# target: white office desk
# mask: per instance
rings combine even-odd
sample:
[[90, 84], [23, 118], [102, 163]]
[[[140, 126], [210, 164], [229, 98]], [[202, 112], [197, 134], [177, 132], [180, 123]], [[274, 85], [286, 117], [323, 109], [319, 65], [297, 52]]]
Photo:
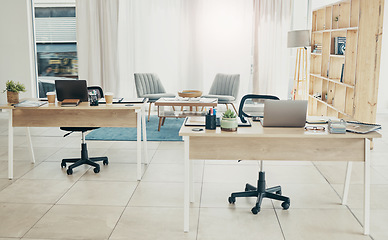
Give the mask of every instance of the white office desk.
[[[143, 146], [145, 162], [148, 163], [145, 112], [146, 103], [133, 104], [132, 106], [125, 106], [125, 104], [117, 104], [109, 105], [101, 104], [98, 106], [89, 106], [89, 102], [83, 102], [75, 107], [60, 107], [59, 103], [53, 104], [46, 104], [40, 107], [34, 108], [15, 108], [9, 104], [0, 106], [0, 109], [5, 109], [9, 112], [8, 129], [8, 175], [9, 179], [13, 179], [13, 127], [27, 127], [27, 136], [33, 164], [35, 161], [29, 127], [137, 127], [137, 179], [141, 180], [142, 175], [141, 162], [142, 157], [141, 152], [142, 144]], [[143, 145], [141, 141], [141, 124], [143, 127]]]
[[[263, 128], [259, 122], [253, 122], [251, 127], [240, 127], [237, 132], [222, 132], [219, 127], [215, 130], [206, 130], [202, 132], [194, 132], [191, 127], [182, 126], [179, 135], [184, 137], [184, 144], [185, 148], [184, 163], [184, 231], [189, 232], [189, 208], [190, 202], [194, 202], [193, 185], [192, 160], [212, 159], [213, 160], [277, 160], [306, 161], [344, 161], [348, 162], [348, 169], [346, 175], [342, 204], [346, 204], [347, 195], [349, 188], [351, 165], [351, 161], [360, 161], [364, 162], [365, 168], [364, 191], [364, 234], [369, 234], [370, 202], [370, 139], [376, 138], [380, 138], [381, 134], [374, 132], [367, 134], [358, 134], [350, 133], [342, 134], [316, 133], [306, 131], [302, 128]], [[288, 211], [292, 211], [292, 206]]]

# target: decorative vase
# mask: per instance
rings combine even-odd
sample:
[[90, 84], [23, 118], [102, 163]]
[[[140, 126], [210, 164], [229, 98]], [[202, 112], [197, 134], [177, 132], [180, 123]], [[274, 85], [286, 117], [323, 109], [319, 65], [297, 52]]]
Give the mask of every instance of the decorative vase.
[[19, 94], [20, 93], [16, 92], [7, 91], [7, 102], [12, 104], [19, 103]]
[[237, 131], [238, 126], [237, 119], [238, 118], [224, 118], [224, 116], [221, 120], [221, 125], [220, 123], [221, 129], [221, 130], [226, 131], [230, 131], [232, 132]]

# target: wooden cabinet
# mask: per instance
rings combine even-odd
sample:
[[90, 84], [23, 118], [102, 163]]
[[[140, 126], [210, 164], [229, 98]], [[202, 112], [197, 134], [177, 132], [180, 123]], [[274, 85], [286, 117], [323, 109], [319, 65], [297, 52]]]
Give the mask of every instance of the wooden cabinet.
[[[374, 123], [376, 119], [377, 100], [379, 75], [384, 4], [384, 0], [348, 0], [320, 8], [312, 12], [311, 54], [309, 84], [309, 115], [331, 116], [351, 120]], [[336, 54], [336, 40], [346, 38], [346, 46], [344, 55]]]

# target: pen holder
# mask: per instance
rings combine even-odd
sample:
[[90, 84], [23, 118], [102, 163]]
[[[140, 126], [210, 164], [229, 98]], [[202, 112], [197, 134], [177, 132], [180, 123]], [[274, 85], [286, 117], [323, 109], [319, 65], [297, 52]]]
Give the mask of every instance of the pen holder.
[[89, 97], [90, 106], [97, 106], [99, 105], [98, 98], [97, 94], [95, 93], [91, 93], [90, 92]]
[[205, 129], [213, 130], [216, 129], [216, 115], [205, 115]]

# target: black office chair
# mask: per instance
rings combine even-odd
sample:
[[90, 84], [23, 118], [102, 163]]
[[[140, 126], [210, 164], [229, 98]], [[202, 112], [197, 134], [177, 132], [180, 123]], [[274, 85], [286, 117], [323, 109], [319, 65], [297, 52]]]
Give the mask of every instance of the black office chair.
[[[81, 153], [81, 158], [65, 159], [63, 159], [61, 163], [61, 168], [66, 167], [66, 163], [74, 163], [69, 166], [67, 170], [67, 174], [70, 175], [73, 173], [73, 168], [77, 167], [84, 164], [87, 164], [94, 167], [93, 171], [97, 174], [100, 170], [100, 165], [95, 162], [99, 161], [103, 161], [103, 165], [108, 165], [108, 158], [106, 157], [93, 157], [89, 158], [88, 155], [87, 149], [87, 145], [85, 142], [85, 132], [99, 128], [97, 127], [60, 127], [60, 129], [65, 131], [69, 131], [69, 133], [65, 134], [64, 137], [65, 137], [74, 132], [81, 132], [82, 134]], [[92, 92], [94, 89], [97, 93], [98, 98], [104, 97], [103, 90], [98, 86], [90, 86], [92, 87], [88, 87], [88, 92]]]
[[[247, 183], [245, 187], [245, 191], [232, 193], [228, 200], [230, 204], [234, 204], [236, 200], [236, 197], [257, 197], [256, 205], [251, 209], [252, 214], [256, 214], [260, 211], [263, 198], [276, 199], [274, 200], [284, 201], [281, 205], [284, 210], [288, 209], [290, 205], [290, 200], [288, 197], [282, 196], [281, 186], [277, 186], [266, 189], [265, 173], [263, 170], [263, 162], [261, 159], [260, 164], [260, 169], [258, 178], [257, 187], [254, 186]], [[267, 99], [274, 100], [279, 100], [279, 98], [275, 96], [267, 95], [262, 95], [248, 94], [243, 97], [240, 103], [239, 110], [239, 116], [242, 122], [247, 122], [243, 117], [262, 117], [263, 114], [255, 116], [252, 116], [244, 112], [244, 103], [250, 98], [249, 102], [253, 104], [258, 103]]]

